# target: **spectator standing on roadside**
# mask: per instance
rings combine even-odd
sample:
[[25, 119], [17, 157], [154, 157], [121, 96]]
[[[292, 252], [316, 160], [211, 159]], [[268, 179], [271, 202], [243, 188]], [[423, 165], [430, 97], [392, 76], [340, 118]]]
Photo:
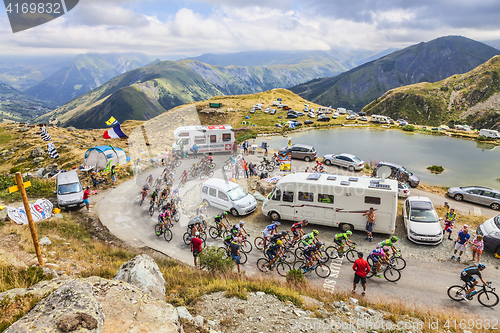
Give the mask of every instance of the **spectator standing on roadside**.
[[240, 245], [235, 241], [237, 240], [233, 240], [230, 245], [230, 251], [232, 259], [234, 260], [237, 266], [238, 273], [240, 273]]
[[193, 157], [195, 159], [196, 159], [198, 155], [198, 149], [199, 149], [197, 144], [196, 141], [192, 147]]
[[479, 264], [480, 263], [481, 255], [484, 249], [484, 245], [483, 236], [481, 235], [477, 235], [472, 241], [472, 260], [470, 261], [474, 261], [476, 253], [477, 253], [477, 264]]
[[202, 241], [199, 237], [200, 234], [197, 230], [194, 237], [192, 237], [191, 242], [191, 252], [193, 253], [194, 261], [194, 265], [196, 269], [197, 267], [197, 258], [201, 252], [202, 250]]
[[91, 212], [90, 209], [90, 204], [88, 199], [91, 194], [90, 193], [90, 186], [87, 186], [83, 194], [83, 201], [86, 206], [87, 210], [87, 212]]
[[236, 142], [234, 142], [233, 145], [232, 149], [233, 151], [233, 155], [236, 156], [237, 154], [237, 152], [238, 146]]
[[248, 170], [248, 166], [245, 160], [243, 158], [242, 162], [243, 164], [244, 174], [245, 178], [249, 178]]
[[244, 155], [248, 155], [248, 150], [249, 144], [247, 139], [243, 144], [244, 154]]
[[115, 188], [116, 175], [116, 171], [115, 166], [114, 164], [111, 168], [110, 172], [111, 176], [111, 179], [113, 184], [113, 188]]
[[374, 223], [376, 216], [376, 215], [374, 212], [374, 208], [372, 207], [370, 207], [369, 211], [368, 211], [362, 215], [365, 216], [367, 216], [366, 230], [367, 234], [366, 240], [369, 240], [369, 242], [372, 242], [373, 240], [372, 234]]
[[251, 162], [250, 161], [247, 165], [249, 171], [249, 175], [250, 177], [254, 175], [253, 170], [253, 163]]
[[443, 231], [443, 237], [445, 234], [445, 232], [448, 232], [448, 239], [451, 240], [452, 240], [451, 235], [453, 230], [454, 222], [455, 224], [457, 214], [455, 213], [454, 209], [448, 209], [450, 210], [446, 213], [444, 221], [445, 227]]
[[454, 252], [451, 258], [452, 260], [455, 259], [455, 254], [460, 250], [457, 260], [459, 263], [461, 260], [461, 255], [466, 252], [466, 247], [469, 241], [470, 237], [470, 235], [468, 231], [468, 227], [465, 223], [462, 230], [458, 233], [458, 238], [455, 245]]
[[235, 165], [235, 176], [237, 180], [239, 177], [240, 167], [239, 162], [236, 162]]
[[354, 294], [356, 293], [356, 289], [357, 283], [361, 282], [363, 289], [362, 295], [364, 296], [366, 293], [366, 275], [370, 272], [370, 268], [368, 263], [363, 257], [363, 253], [361, 252], [357, 252], [358, 258], [354, 263], [352, 267], [355, 272], [352, 293]]

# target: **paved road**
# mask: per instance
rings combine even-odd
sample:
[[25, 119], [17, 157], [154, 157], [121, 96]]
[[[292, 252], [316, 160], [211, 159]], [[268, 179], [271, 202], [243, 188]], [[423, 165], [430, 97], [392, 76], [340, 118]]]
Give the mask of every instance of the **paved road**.
[[[103, 224], [107, 226], [112, 233], [127, 243], [137, 247], [147, 246], [170, 256], [185, 263], [192, 265], [193, 259], [189, 247], [184, 244], [181, 238], [185, 231], [189, 218], [183, 215], [173, 229], [174, 238], [171, 242], [167, 242], [161, 237], [157, 237], [154, 233], [154, 227], [157, 217], [157, 212], [151, 218], [148, 213], [148, 205], [139, 206], [140, 190], [147, 174], [143, 174], [136, 179], [130, 180], [107, 192], [100, 195], [96, 209]], [[385, 295], [413, 302], [417, 305], [444, 307], [442, 306], [459, 307], [467, 312], [478, 314], [491, 318], [498, 317], [498, 310], [493, 310], [482, 307], [476, 300], [467, 303], [463, 302], [459, 303], [451, 301], [446, 294], [448, 286], [459, 283], [458, 275], [463, 266], [447, 262], [443, 263], [414, 259], [407, 259], [408, 265], [406, 269], [402, 271], [402, 279], [396, 283], [390, 283], [383, 279], [373, 278], [369, 280], [369, 295]], [[344, 259], [339, 270], [338, 277], [331, 276], [328, 285], [335, 285], [337, 290], [351, 290], [353, 273], [351, 268], [352, 264]], [[262, 225], [268, 224], [268, 219], [256, 211], [249, 218], [253, 221], [247, 222], [246, 226], [254, 236], [262, 229]], [[255, 249], [250, 253], [248, 263], [242, 267], [246, 274], [261, 274], [256, 268], [255, 264], [260, 255]], [[486, 271], [487, 280], [500, 283], [500, 270], [490, 269]], [[202, 181], [190, 181], [181, 191], [181, 197]], [[326, 281], [317, 277], [309, 272], [307, 279], [318, 285], [324, 285]], [[215, 160], [218, 166], [222, 165], [227, 156], [216, 156]], [[220, 246], [221, 240], [214, 241], [209, 238], [208, 245]], [[465, 209], [474, 210], [473, 205], [462, 203]], [[190, 165], [191, 159], [188, 164], [187, 160], [177, 171], [179, 175], [183, 166]], [[161, 168], [152, 172], [155, 177], [161, 174]], [[361, 239], [365, 236], [361, 233], [355, 232], [355, 237]], [[218, 168], [215, 177], [222, 177], [222, 171]], [[338, 266], [330, 263], [333, 271]], [[302, 167], [300, 163], [294, 163], [298, 168]], [[277, 273], [270, 273], [277, 277]]]

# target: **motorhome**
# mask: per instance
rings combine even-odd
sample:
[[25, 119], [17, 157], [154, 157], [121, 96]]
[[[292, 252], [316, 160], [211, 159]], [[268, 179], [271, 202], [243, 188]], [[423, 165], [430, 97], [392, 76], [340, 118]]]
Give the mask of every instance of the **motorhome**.
[[180, 150], [182, 144], [182, 148], [187, 154], [192, 154], [190, 148], [196, 143], [198, 146], [198, 153], [221, 152], [231, 152], [233, 144], [235, 141], [234, 129], [229, 125], [210, 125], [208, 126], [186, 126], [180, 127], [174, 130], [174, 138], [178, 140], [173, 144], [172, 148], [176, 151]]
[[274, 220], [281, 220], [300, 221], [306, 218], [310, 223], [329, 226], [338, 227], [345, 231], [350, 230], [365, 230], [367, 219], [363, 214], [373, 207], [376, 214], [374, 232], [388, 234], [395, 233], [398, 199], [398, 184], [396, 180], [365, 177], [356, 177], [318, 173], [308, 173], [300, 172], [285, 176], [279, 181], [264, 201], [262, 207], [263, 214]]
[[333, 113], [333, 109], [330, 107], [318, 107], [318, 113], [323, 113], [328, 114]]
[[481, 129], [479, 132], [479, 135], [488, 138], [500, 139], [500, 135], [498, 131], [496, 130], [485, 129]]
[[385, 124], [389, 124], [390, 122], [390, 118], [386, 116], [378, 115], [371, 115], [370, 120], [371, 122]]
[[346, 114], [347, 112], [348, 111], [344, 108], [337, 108], [337, 113], [340, 114]]

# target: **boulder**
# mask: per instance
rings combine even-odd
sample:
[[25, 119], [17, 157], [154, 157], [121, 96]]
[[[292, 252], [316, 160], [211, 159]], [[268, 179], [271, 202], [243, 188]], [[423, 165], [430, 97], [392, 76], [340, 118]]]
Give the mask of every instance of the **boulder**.
[[39, 157], [40, 157], [44, 154], [44, 150], [42, 148], [38, 147], [34, 148], [30, 153], [30, 157], [34, 158]]
[[187, 309], [185, 307], [181, 306], [179, 307], [177, 307], [177, 311], [180, 318], [183, 319], [194, 322], [194, 319]]
[[5, 250], [0, 249], [0, 263], [4, 265], [5, 266], [12, 266], [16, 268], [24, 269], [28, 269], [28, 266], [23, 262], [17, 259], [15, 256], [8, 252], [3, 251]]
[[262, 202], [266, 199], [265, 198], [262, 194], [257, 191], [256, 190], [253, 194], [254, 198], [258, 201], [260, 201]]
[[17, 163], [20, 163], [25, 161], [26, 159], [26, 158], [22, 156], [17, 159]]
[[18, 129], [18, 132], [26, 132], [30, 130], [30, 128], [28, 127], [22, 127]]
[[165, 281], [163, 276], [157, 265], [151, 257], [146, 254], [140, 255], [128, 262], [123, 264], [117, 272], [114, 280], [123, 281], [131, 284], [155, 297], [159, 298], [161, 300], [165, 300]]
[[58, 170], [58, 166], [57, 163], [52, 163], [54, 164], [50, 164], [45, 167], [45, 169], [49, 172], [51, 172], [53, 170]]
[[33, 165], [41, 163], [44, 159], [43, 157], [37, 157], [33, 159], [31, 163], [31, 164], [35, 164]]
[[66, 283], [41, 301], [19, 320], [3, 332], [8, 333], [13, 333], [33, 331], [32, 328], [35, 327], [37, 332], [58, 332], [59, 329], [64, 332], [69, 332], [66, 329], [82, 331], [79, 327], [86, 328], [85, 332], [102, 332], [105, 316], [103, 311], [101, 302], [96, 299], [93, 293], [92, 284], [81, 280], [74, 280]]
[[44, 246], [51, 245], [52, 243], [50, 239], [46, 236], [44, 237], [39, 240], [39, 244], [42, 246]]
[[259, 181], [257, 184], [257, 189], [261, 194], [266, 195], [271, 192], [272, 188], [276, 185], [267, 182], [263, 180], [259, 180]]
[[69, 127], [68, 126], [67, 131], [72, 132], [73, 132], [77, 129], [74, 127]]
[[64, 144], [59, 146], [60, 149], [64, 149], [68, 148], [68, 146]]
[[45, 169], [44, 168], [40, 168], [35, 172], [34, 176], [38, 178], [42, 178], [44, 174]]

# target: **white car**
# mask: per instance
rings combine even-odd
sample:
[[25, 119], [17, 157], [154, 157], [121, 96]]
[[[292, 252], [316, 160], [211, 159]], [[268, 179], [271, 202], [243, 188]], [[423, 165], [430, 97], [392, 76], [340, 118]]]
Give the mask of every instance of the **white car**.
[[265, 109], [264, 113], [269, 113], [271, 111], [271, 107], [270, 109], [269, 107]]
[[407, 234], [408, 239], [414, 243], [426, 245], [437, 245], [441, 243], [443, 239], [443, 233], [441, 223], [442, 218], [438, 218], [437, 212], [436, 212], [430, 199], [426, 197], [419, 197], [408, 197], [405, 201], [403, 207], [403, 219]]
[[202, 201], [208, 203], [209, 205], [222, 211], [229, 211], [234, 217], [249, 214], [256, 210], [257, 204], [256, 199], [238, 184], [224, 179], [210, 178], [203, 183], [201, 189], [201, 195]]
[[368, 121], [368, 118], [365, 116], [360, 116], [358, 119], [358, 120], [363, 121]]
[[309, 116], [307, 117], [314, 118], [315, 118], [315, 114], [313, 112], [309, 112], [307, 115]]
[[352, 114], [353, 115], [348, 115], [346, 118], [346, 120], [356, 120], [357, 116], [356, 118], [356, 115]]
[[406, 198], [409, 197], [410, 193], [410, 186], [406, 183], [402, 183], [398, 182], [398, 197], [402, 198]]
[[340, 114], [336, 112], [332, 114], [331, 118], [333, 119], [337, 119], [339, 115]]

